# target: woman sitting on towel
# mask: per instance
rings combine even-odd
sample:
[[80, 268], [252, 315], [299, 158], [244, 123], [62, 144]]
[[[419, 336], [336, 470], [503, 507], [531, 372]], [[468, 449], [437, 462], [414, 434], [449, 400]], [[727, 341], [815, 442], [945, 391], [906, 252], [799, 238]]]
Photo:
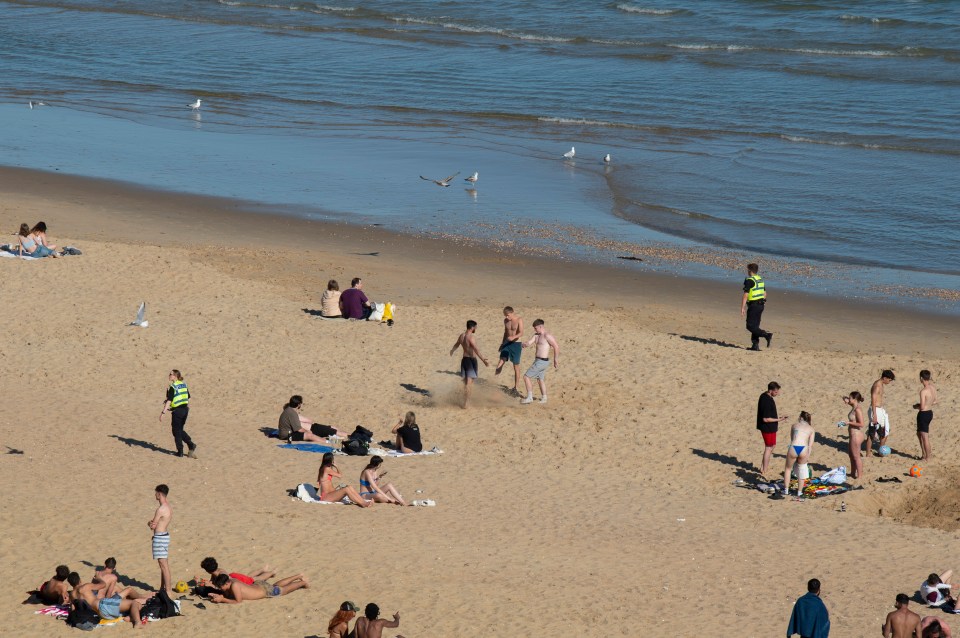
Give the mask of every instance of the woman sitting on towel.
[[801, 500], [804, 486], [808, 473], [808, 468], [807, 464], [815, 437], [815, 433], [811, 423], [811, 415], [804, 411], [800, 413], [798, 422], [791, 429], [791, 442], [788, 448], [784, 474], [784, 486], [782, 494], [785, 498], [789, 493], [789, 484], [791, 472], [795, 465], [797, 469], [798, 485], [797, 501]]
[[395, 448], [400, 452], [405, 454], [422, 452], [423, 448], [420, 435], [420, 431], [416, 421], [415, 413], [409, 410], [403, 419], [398, 420], [396, 424], [391, 431], [396, 437]]
[[318, 489], [321, 500], [331, 502], [338, 502], [346, 496], [355, 504], [362, 507], [372, 506], [372, 501], [367, 501], [360, 496], [355, 489], [349, 486], [334, 488], [332, 479], [342, 476], [334, 462], [334, 454], [329, 452], [324, 454], [318, 475]]
[[32, 235], [39, 245], [46, 248], [52, 252], [56, 250], [57, 246], [49, 244], [46, 235], [47, 227], [44, 221], [39, 221], [30, 231]]
[[[379, 456], [373, 456], [368, 464], [361, 473], [360, 482], [361, 488], [359, 495], [364, 498], [380, 503], [389, 503], [404, 506], [408, 505], [395, 487], [389, 483], [383, 486], [379, 484], [380, 477], [379, 468], [384, 460]], [[386, 475], [385, 471], [382, 475]]]
[[22, 256], [23, 254], [38, 258], [50, 256], [57, 256], [53, 249], [48, 248], [40, 243], [33, 234], [27, 224], [23, 223], [20, 227], [18, 234], [19, 245], [18, 254]]
[[340, 292], [337, 280], [330, 279], [327, 288], [323, 293], [321, 299], [321, 316], [328, 318], [342, 318], [342, 313], [339, 306]]
[[300, 414], [304, 399], [299, 395], [293, 395], [284, 407], [278, 423], [278, 438], [291, 442], [329, 442], [326, 438], [334, 435], [344, 437], [348, 435], [333, 427], [313, 422], [313, 420]]

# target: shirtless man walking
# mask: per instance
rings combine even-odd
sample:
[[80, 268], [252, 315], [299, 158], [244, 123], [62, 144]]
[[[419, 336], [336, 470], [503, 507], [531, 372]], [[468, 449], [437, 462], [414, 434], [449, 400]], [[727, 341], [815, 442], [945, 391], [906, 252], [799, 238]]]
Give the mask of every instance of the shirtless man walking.
[[933, 415], [932, 407], [937, 403], [937, 392], [932, 380], [930, 370], [921, 370], [919, 376], [922, 387], [920, 391], [920, 402], [912, 406], [918, 410], [916, 421], [917, 425], [917, 434], [921, 448], [921, 455], [920, 460], [926, 461], [932, 458], [932, 453], [929, 438], [929, 430]]
[[892, 370], [884, 370], [878, 380], [873, 383], [871, 390], [871, 405], [868, 411], [868, 419], [869, 423], [866, 440], [866, 457], [870, 457], [874, 438], [878, 437], [878, 446], [885, 446], [890, 432], [889, 417], [883, 405], [884, 395], [884, 387], [895, 380], [895, 375]]
[[508, 306], [503, 309], [504, 319], [504, 333], [499, 352], [499, 361], [495, 374], [499, 375], [508, 359], [513, 365], [515, 380], [513, 391], [514, 396], [520, 397], [520, 366], [522, 347], [521, 340], [523, 332], [523, 319], [516, 315], [512, 307]]
[[460, 372], [464, 382], [464, 399], [462, 407], [466, 409], [471, 393], [473, 380], [478, 377], [478, 359], [483, 362], [485, 366], [489, 366], [489, 362], [478, 350], [475, 339], [475, 334], [477, 322], [469, 319], [466, 323], [466, 330], [458, 337], [456, 342], [449, 352], [451, 357], [458, 348], [462, 348], [463, 353]]
[[[380, 611], [378, 606], [374, 603], [370, 603], [365, 606], [364, 616], [358, 619], [355, 625], [356, 638], [382, 638], [382, 631], [386, 628], [395, 628], [399, 626], [400, 616], [399, 612], [394, 613], [394, 621], [388, 621], [378, 618]], [[399, 635], [395, 638], [404, 638]]]
[[172, 510], [167, 500], [169, 489], [167, 485], [161, 484], [155, 487], [155, 497], [159, 504], [152, 519], [148, 523], [148, 527], [153, 530], [152, 543], [153, 558], [157, 560], [161, 571], [161, 589], [166, 590], [167, 594], [172, 597], [172, 589], [170, 571], [168, 560], [170, 539], [169, 528], [172, 518]]
[[896, 610], [887, 614], [882, 630], [884, 638], [922, 638], [921, 617], [908, 609], [910, 598], [905, 594], [901, 593], [896, 596], [895, 606]]
[[541, 395], [540, 403], [547, 403], [547, 391], [545, 375], [550, 363], [549, 357], [551, 348], [553, 349], [553, 367], [558, 370], [559, 346], [553, 335], [547, 332], [542, 319], [538, 319], [533, 322], [534, 336], [522, 344], [523, 348], [535, 346], [535, 358], [534, 362], [524, 375], [524, 380], [526, 392], [526, 397], [520, 401], [523, 405], [533, 403], [532, 379], [537, 378]]

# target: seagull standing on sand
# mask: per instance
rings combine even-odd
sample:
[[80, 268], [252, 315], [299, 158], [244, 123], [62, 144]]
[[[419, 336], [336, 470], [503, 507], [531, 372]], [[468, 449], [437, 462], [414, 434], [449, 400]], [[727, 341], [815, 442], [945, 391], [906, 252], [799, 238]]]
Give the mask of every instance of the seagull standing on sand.
[[430, 181], [440, 186], [445, 187], [449, 187], [451, 181], [461, 173], [458, 172], [446, 178], [441, 180], [437, 180], [426, 177], [421, 175], [420, 178], [423, 180]]
[[471, 176], [467, 177], [464, 181], [471, 182], [469, 183], [474, 184], [478, 181], [479, 177], [479, 173], [478, 172], [474, 172]]
[[571, 147], [570, 151], [567, 152], [562, 155], [566, 159], [573, 159], [575, 156], [575, 147]]
[[149, 326], [148, 322], [144, 318], [145, 316], [146, 306], [145, 302], [141, 302], [137, 313], [136, 320], [129, 325], [142, 327], [144, 328]]
[[198, 98], [195, 102], [192, 103], [187, 105], [189, 107], [193, 110], [195, 111], [200, 110], [202, 100]]
[[604, 163], [608, 163], [608, 165], [611, 161], [611, 156], [608, 152], [604, 157], [603, 159]]

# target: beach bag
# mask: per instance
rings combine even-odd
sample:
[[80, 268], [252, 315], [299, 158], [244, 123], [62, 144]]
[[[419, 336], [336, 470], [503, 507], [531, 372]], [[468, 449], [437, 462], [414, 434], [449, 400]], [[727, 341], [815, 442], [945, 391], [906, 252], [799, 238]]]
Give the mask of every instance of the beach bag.
[[841, 485], [846, 482], [846, 469], [844, 465], [824, 473], [819, 479], [822, 484]]
[[383, 320], [385, 305], [384, 303], [371, 303], [371, 308], [372, 310], [370, 316], [368, 317], [368, 321], [374, 321], [379, 322]]
[[342, 451], [348, 455], [361, 456], [367, 456], [370, 444], [372, 441], [373, 433], [359, 424], [354, 431], [342, 445]]
[[149, 617], [157, 619], [162, 619], [174, 616], [181, 615], [177, 605], [162, 588], [160, 591], [145, 602], [140, 614], [144, 617]]
[[83, 600], [78, 600], [71, 609], [66, 618], [66, 622], [69, 626], [88, 631], [92, 630], [98, 626], [100, 621], [100, 615], [95, 611]]
[[391, 302], [387, 302], [385, 305], [382, 317], [382, 321], [387, 322], [393, 320], [394, 307]]

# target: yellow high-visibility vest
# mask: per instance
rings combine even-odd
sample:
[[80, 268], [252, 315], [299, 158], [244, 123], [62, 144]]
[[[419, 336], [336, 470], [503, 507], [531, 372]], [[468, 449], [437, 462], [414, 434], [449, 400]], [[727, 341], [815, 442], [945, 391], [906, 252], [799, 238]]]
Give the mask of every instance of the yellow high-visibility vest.
[[764, 300], [766, 296], [765, 289], [765, 284], [761, 276], [754, 274], [747, 278], [754, 281], [754, 286], [749, 291], [747, 301], [750, 302]]
[[173, 389], [174, 393], [173, 397], [170, 403], [170, 408], [173, 409], [187, 404], [189, 399], [189, 394], [187, 385], [184, 381], [180, 380], [172, 383], [170, 387]]

